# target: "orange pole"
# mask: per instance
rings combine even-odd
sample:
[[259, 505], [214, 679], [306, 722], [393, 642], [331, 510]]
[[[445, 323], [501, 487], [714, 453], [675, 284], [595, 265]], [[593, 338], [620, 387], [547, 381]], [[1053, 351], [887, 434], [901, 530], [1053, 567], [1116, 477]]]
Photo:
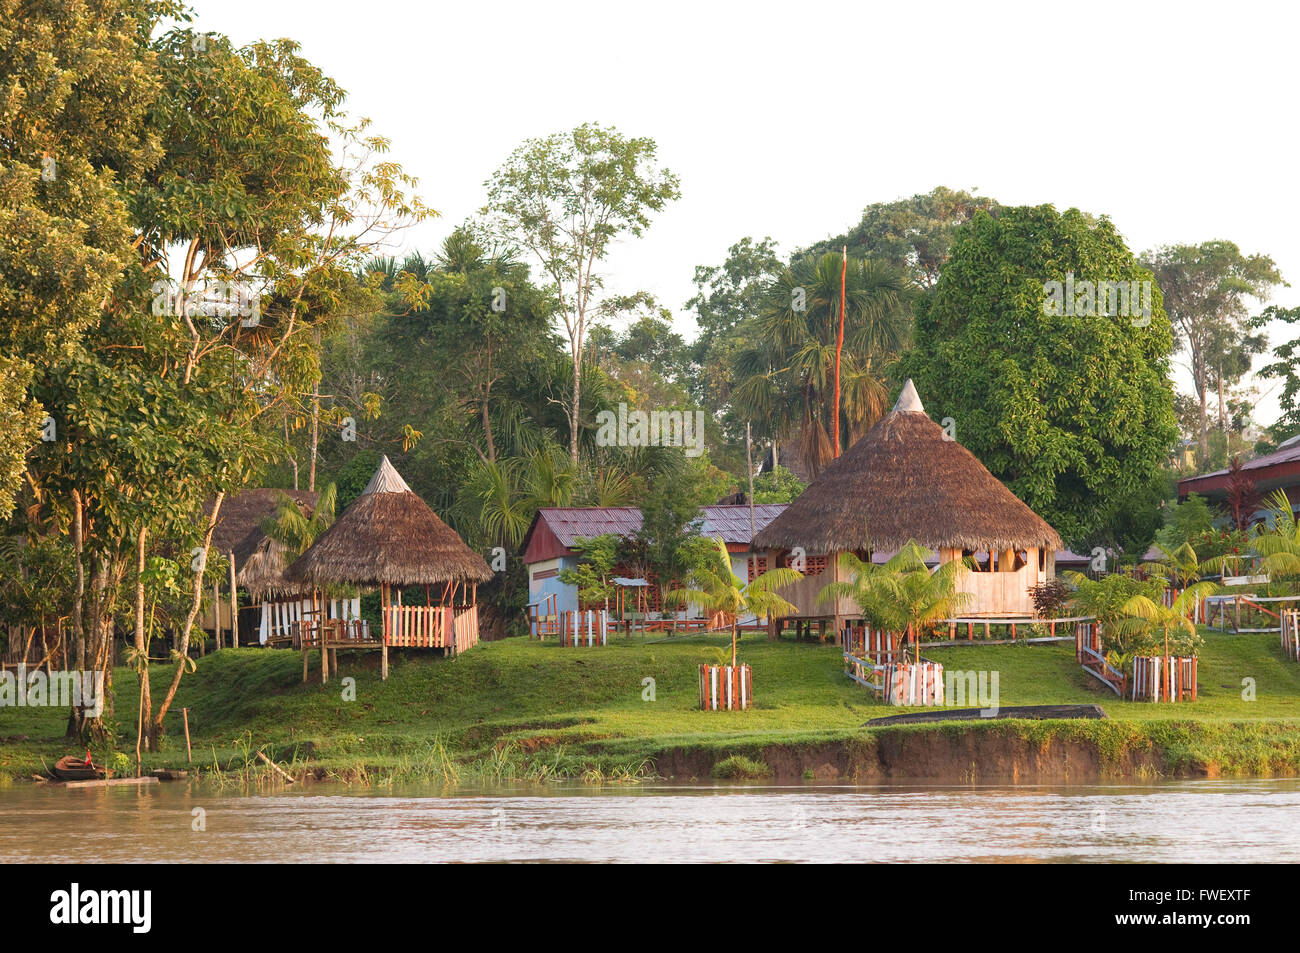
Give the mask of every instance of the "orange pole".
[[840, 306], [834, 373], [833, 422], [833, 435], [834, 457], [838, 459], [841, 453], [840, 428], [840, 399], [841, 355], [843, 346], [845, 319], [845, 298], [847, 263], [847, 246], [843, 246]]

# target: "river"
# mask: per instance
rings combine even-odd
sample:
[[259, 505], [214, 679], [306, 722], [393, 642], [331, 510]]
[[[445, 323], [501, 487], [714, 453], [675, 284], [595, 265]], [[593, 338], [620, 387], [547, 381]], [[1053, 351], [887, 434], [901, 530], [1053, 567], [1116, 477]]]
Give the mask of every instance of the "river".
[[231, 794], [190, 782], [80, 790], [19, 784], [0, 789], [0, 856], [7, 862], [483, 862], [498, 861], [717, 862], [957, 861], [962, 862], [1300, 862], [1300, 780], [1189, 780], [1147, 784], [1055, 786], [877, 786], [648, 783], [628, 786], [555, 785], [446, 793], [419, 789], [364, 789], [319, 784], [272, 793]]

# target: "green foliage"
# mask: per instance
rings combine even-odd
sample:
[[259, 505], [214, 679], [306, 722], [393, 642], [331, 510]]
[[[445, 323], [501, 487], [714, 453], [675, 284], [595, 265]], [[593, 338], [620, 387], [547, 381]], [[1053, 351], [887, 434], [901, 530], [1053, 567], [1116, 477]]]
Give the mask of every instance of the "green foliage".
[[997, 219], [979, 211], [960, 232], [935, 291], [917, 321], [916, 347], [901, 360], [899, 375], [913, 378], [931, 415], [955, 419], [957, 439], [1073, 545], [1101, 536], [1126, 502], [1155, 482], [1177, 435], [1168, 370], [1173, 337], [1156, 288], [1152, 290], [1150, 322], [1127, 315], [1049, 314], [1048, 281], [1150, 281], [1108, 219], [1094, 222], [1076, 209], [1060, 214], [1050, 206], [1002, 209]]
[[[1292, 339], [1279, 341], [1274, 347], [1270, 355], [1272, 361], [1258, 371], [1259, 377], [1283, 381], [1283, 386], [1279, 399], [1281, 414], [1278, 419], [1269, 429], [1272, 445], [1277, 445], [1294, 436], [1300, 435], [1300, 333]], [[1275, 305], [1267, 307], [1253, 322], [1254, 327], [1261, 328], [1273, 322], [1280, 322], [1290, 326], [1300, 325], [1300, 307], [1286, 309]]]
[[872, 204], [865, 209], [860, 223], [843, 235], [828, 239], [807, 249], [808, 254], [834, 253], [845, 244], [859, 257], [886, 261], [907, 272], [913, 281], [923, 287], [932, 288], [936, 283], [961, 225], [970, 220], [978, 210], [997, 216], [1000, 206], [994, 199], [940, 186], [929, 192], [890, 202]]
[[844, 277], [845, 323], [840, 373], [840, 449], [851, 445], [886, 412], [888, 395], [883, 382], [885, 368], [906, 344], [910, 330], [909, 287], [899, 270], [879, 262], [851, 259], [844, 275], [842, 256], [801, 257], [769, 284], [761, 313], [741, 329], [749, 344], [734, 354], [732, 371], [735, 383], [732, 396], [737, 414], [755, 423], [755, 435], [775, 440], [801, 434], [800, 456], [811, 472], [816, 473], [836, 456], [832, 440], [835, 420], [834, 377], [838, 342], [841, 282]]
[[571, 459], [576, 468], [579, 461], [579, 430], [586, 337], [603, 282], [599, 271], [613, 242], [643, 235], [653, 215], [681, 196], [678, 176], [656, 165], [657, 146], [651, 138], [626, 138], [615, 129], [586, 122], [569, 131], [529, 140], [517, 148], [487, 183], [488, 200], [482, 212], [489, 217], [491, 231], [510, 246], [521, 250], [540, 265], [570, 344], [571, 387], [566, 404]]
[[764, 472], [754, 479], [754, 503], [759, 504], [791, 502], [803, 492], [805, 484], [789, 470], [780, 465], [771, 470]]
[[615, 591], [611, 574], [618, 561], [620, 542], [619, 536], [612, 534], [604, 534], [593, 538], [576, 537], [572, 548], [577, 552], [579, 560], [577, 567], [560, 569], [558, 577], [563, 584], [577, 586], [580, 606], [607, 602]]
[[[1124, 607], [1136, 597], [1143, 597], [1154, 602], [1159, 602], [1165, 583], [1158, 577], [1140, 580], [1129, 574], [1115, 573], [1092, 579], [1079, 573], [1067, 571], [1064, 576], [1075, 588], [1075, 593], [1069, 604], [1076, 614], [1095, 617], [1102, 626], [1103, 638], [1114, 631], [1115, 624], [1125, 615]], [[1113, 646], [1117, 651], [1128, 651], [1122, 641]]]
[[1261, 568], [1275, 579], [1300, 579], [1300, 521], [1296, 517], [1286, 492], [1279, 489], [1268, 498], [1269, 513], [1267, 522], [1254, 528], [1250, 535], [1250, 547], [1262, 556]]
[[1186, 500], [1172, 504], [1166, 509], [1165, 526], [1157, 533], [1156, 542], [1167, 550], [1174, 550], [1207, 532], [1213, 527], [1215, 515], [1208, 502], [1198, 494], [1190, 493]]
[[1177, 347], [1184, 353], [1198, 401], [1197, 426], [1203, 465], [1207, 463], [1209, 426], [1207, 405], [1212, 389], [1222, 395], [1249, 372], [1254, 356], [1264, 352], [1268, 341], [1248, 315], [1246, 298], [1254, 298], [1262, 303], [1282, 279], [1272, 259], [1262, 254], [1244, 255], [1233, 242], [1216, 240], [1194, 245], [1168, 245], [1145, 254], [1143, 265], [1152, 271], [1163, 294], [1164, 306], [1174, 331]]

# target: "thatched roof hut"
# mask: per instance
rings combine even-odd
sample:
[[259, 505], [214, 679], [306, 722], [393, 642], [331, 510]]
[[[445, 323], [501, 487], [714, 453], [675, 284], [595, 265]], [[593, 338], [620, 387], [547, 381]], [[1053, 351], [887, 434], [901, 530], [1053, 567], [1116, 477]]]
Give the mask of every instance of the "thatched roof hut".
[[464, 543], [403, 480], [385, 456], [363, 493], [344, 512], [284, 574], [290, 582], [321, 588], [333, 585], [382, 586], [411, 586], [450, 583], [475, 583], [490, 580], [492, 573], [484, 559]]
[[1058, 549], [1063, 545], [1058, 533], [987, 470], [980, 461], [927, 416], [912, 381], [908, 380], [893, 410], [825, 469], [786, 510], [756, 535], [756, 545], [776, 549], [804, 548], [810, 555], [869, 549], [894, 550], [911, 540], [933, 549], [981, 550]]
[[[260, 525], [274, 514], [281, 499], [286, 496], [295, 501], [306, 516], [311, 514], [320, 499], [317, 492], [267, 488], [254, 488], [244, 490], [227, 497], [223, 502], [213, 536], [212, 549], [224, 555], [233, 552], [238, 566], [242, 566], [266, 538]], [[211, 514], [212, 501], [208, 501], [204, 508], [205, 514]]]

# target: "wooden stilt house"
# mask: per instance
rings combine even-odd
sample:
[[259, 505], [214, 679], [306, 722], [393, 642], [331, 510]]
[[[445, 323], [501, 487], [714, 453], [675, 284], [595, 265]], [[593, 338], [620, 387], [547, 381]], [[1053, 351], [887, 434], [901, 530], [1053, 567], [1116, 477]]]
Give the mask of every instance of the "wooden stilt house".
[[845, 550], [880, 560], [911, 540], [934, 551], [941, 563], [968, 556], [975, 559], [979, 570], [965, 574], [960, 587], [974, 595], [968, 616], [985, 618], [1026, 618], [1035, 615], [1028, 589], [1055, 576], [1054, 553], [1063, 545], [1057, 532], [988, 471], [979, 460], [926, 415], [912, 380], [907, 381], [893, 410], [829, 466], [782, 513], [755, 536], [755, 548], [768, 550], [769, 566], [786, 565], [803, 556], [805, 578], [781, 593], [799, 609], [793, 619], [832, 623], [837, 631], [846, 620], [859, 617], [859, 608], [846, 599], [818, 601], [827, 583], [842, 579], [837, 556]]
[[381, 673], [387, 678], [388, 647], [437, 648], [454, 654], [478, 643], [477, 584], [489, 580], [492, 574], [484, 558], [474, 551], [409, 487], [385, 456], [365, 490], [285, 573], [287, 580], [309, 587], [313, 592], [312, 620], [304, 626], [306, 645], [326, 648], [342, 634], [343, 643], [353, 634], [346, 624], [325, 619], [322, 588], [345, 585], [381, 590], [382, 632], [378, 644], [382, 651]]

